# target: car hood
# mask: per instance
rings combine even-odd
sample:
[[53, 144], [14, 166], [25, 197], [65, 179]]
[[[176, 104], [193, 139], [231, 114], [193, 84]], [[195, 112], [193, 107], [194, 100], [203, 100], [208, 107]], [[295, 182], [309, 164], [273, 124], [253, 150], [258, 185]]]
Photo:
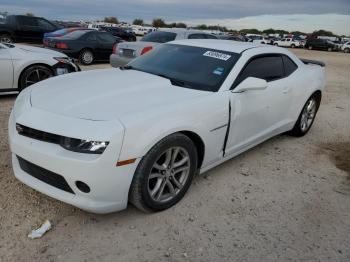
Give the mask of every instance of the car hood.
[[49, 55], [53, 57], [66, 57], [66, 55], [62, 53], [48, 49], [44, 48], [37, 47], [25, 45], [17, 44], [14, 46], [22, 51], [27, 52], [38, 53], [46, 55]]
[[178, 104], [199, 96], [210, 94], [210, 92], [199, 91], [171, 85], [169, 80], [158, 76], [134, 70], [113, 69], [108, 69], [96, 70], [69, 74], [56, 77], [37, 83], [31, 87], [31, 102], [32, 106], [50, 112], [70, 117], [84, 119], [100, 121], [106, 121], [124, 118], [129, 114], [144, 112], [157, 108], [167, 107], [173, 104]]

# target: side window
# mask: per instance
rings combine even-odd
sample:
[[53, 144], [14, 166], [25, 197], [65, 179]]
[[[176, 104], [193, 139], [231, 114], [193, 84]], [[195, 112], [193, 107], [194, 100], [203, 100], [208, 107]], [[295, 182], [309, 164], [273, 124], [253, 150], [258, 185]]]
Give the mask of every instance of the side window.
[[99, 41], [107, 43], [115, 42], [116, 39], [109, 33], [99, 33], [97, 36]]
[[213, 35], [212, 35], [209, 34], [205, 35], [207, 39], [219, 39], [217, 37]]
[[255, 58], [248, 63], [241, 72], [235, 81], [234, 86], [236, 86], [244, 80], [249, 77], [253, 77], [263, 79], [267, 81], [272, 81], [277, 80], [284, 77], [284, 70], [282, 58], [280, 55], [270, 55], [268, 56], [262, 56]]
[[38, 26], [38, 22], [36, 18], [27, 16], [22, 16], [18, 18], [22, 26]]
[[293, 72], [297, 70], [298, 66], [288, 57], [284, 55], [282, 57], [284, 66], [285, 74], [286, 78], [287, 77], [293, 73]]
[[43, 19], [40, 19], [39, 17], [38, 22], [39, 27], [40, 27], [46, 30], [52, 30], [52, 32], [55, 28], [52, 24], [47, 21]]
[[92, 32], [88, 33], [88, 34], [86, 38], [87, 41], [96, 41], [97, 40], [96, 37], [96, 33], [95, 32]]
[[202, 34], [192, 34], [188, 36], [188, 39], [206, 39], [206, 35]]

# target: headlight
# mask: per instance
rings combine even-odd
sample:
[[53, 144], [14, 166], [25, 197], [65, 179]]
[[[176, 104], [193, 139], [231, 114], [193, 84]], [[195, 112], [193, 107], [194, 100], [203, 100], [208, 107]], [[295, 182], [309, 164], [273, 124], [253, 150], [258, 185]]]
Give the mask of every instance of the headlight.
[[61, 139], [61, 146], [66, 149], [71, 151], [83, 153], [100, 154], [102, 154], [106, 148], [109, 143], [110, 142], [96, 141], [86, 140], [71, 138], [65, 137]]
[[67, 57], [55, 57], [53, 58], [59, 62], [63, 63], [67, 64], [65, 63], [69, 63], [72, 61]]

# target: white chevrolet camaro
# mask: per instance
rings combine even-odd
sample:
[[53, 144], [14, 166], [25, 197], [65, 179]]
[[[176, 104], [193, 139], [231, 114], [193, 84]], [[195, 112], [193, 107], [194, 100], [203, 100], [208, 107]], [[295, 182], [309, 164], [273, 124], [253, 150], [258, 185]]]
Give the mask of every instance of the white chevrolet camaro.
[[45, 194], [91, 212], [106, 213], [125, 209], [128, 202], [145, 211], [159, 211], [169, 208], [182, 199], [188, 189], [195, 174], [204, 172], [270, 138], [287, 131], [294, 136], [302, 136], [308, 132], [314, 120], [320, 104], [322, 92], [325, 86], [325, 72], [323, 62], [301, 60], [287, 50], [278, 47], [220, 40], [180, 40], [161, 45], [150, 52], [132, 61], [125, 67], [70, 74], [46, 80], [24, 90], [17, 99], [9, 120], [9, 136], [14, 174], [20, 181]]

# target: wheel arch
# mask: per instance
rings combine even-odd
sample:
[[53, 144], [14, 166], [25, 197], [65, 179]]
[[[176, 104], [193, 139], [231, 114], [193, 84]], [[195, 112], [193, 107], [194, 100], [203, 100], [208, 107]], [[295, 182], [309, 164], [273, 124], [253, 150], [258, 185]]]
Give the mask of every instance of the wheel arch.
[[26, 70], [31, 67], [34, 66], [44, 66], [51, 70], [53, 74], [55, 73], [51, 65], [44, 63], [33, 63], [35, 64], [31, 64], [27, 65], [21, 69], [19, 75], [18, 73], [18, 78], [13, 82], [17, 83], [17, 89], [20, 89], [21, 87], [21, 82], [20, 84], [21, 78]]
[[200, 168], [201, 168], [204, 159], [205, 149], [205, 145], [203, 140], [197, 133], [190, 131], [184, 130], [184, 131], [177, 132], [183, 134], [186, 136], [190, 138], [196, 147], [198, 156], [198, 160], [197, 167]]

